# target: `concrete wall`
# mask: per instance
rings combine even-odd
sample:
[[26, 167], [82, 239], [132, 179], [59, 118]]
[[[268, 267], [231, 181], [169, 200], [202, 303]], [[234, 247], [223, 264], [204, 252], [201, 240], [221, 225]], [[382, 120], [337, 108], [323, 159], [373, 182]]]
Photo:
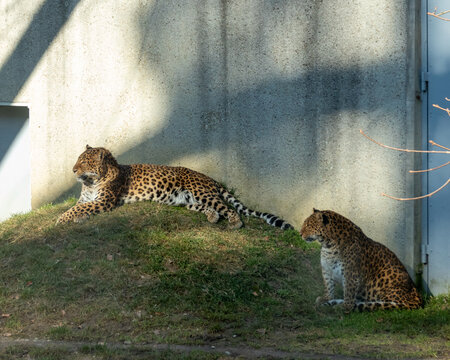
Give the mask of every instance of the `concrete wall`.
[[406, 171], [416, 166], [413, 155], [401, 154], [378, 147], [360, 136], [359, 128], [386, 144], [413, 148], [419, 141], [416, 92], [417, 64], [417, 1], [367, 0], [363, 1], [327, 0], [276, 1], [272, 0], [221, 1], [129, 0], [56, 0], [24, 1], [9, 0], [1, 2], [0, 11], [6, 19], [0, 25], [0, 102], [29, 102], [32, 158], [32, 194], [34, 207], [56, 199], [74, 185], [71, 168], [86, 144], [107, 147], [123, 162], [148, 162], [187, 166], [203, 172], [235, 189], [244, 203], [257, 209], [278, 214], [298, 227], [314, 207], [338, 211], [354, 220], [370, 236], [392, 248], [412, 271], [418, 253], [417, 210], [414, 203], [397, 202], [380, 196], [381, 192], [402, 196], [412, 195], [416, 184]]

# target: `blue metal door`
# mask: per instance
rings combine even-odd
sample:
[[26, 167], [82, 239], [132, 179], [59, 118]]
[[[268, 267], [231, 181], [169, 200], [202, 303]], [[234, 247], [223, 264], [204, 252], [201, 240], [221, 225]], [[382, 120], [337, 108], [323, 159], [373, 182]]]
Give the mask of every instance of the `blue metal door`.
[[[436, 105], [444, 109], [450, 108], [450, 59], [450, 21], [446, 21], [438, 17], [450, 19], [450, 0], [429, 0], [424, 2], [424, 60], [423, 82], [427, 81], [424, 99], [424, 135], [429, 150], [445, 151], [445, 149], [429, 143], [431, 141], [450, 149], [450, 113], [436, 107]], [[424, 278], [429, 291], [435, 295], [449, 292], [450, 284], [450, 183], [443, 190], [428, 198], [424, 209], [425, 219], [424, 228], [423, 251], [425, 267]], [[424, 190], [428, 193], [432, 192], [447, 182], [450, 177], [450, 165], [427, 172]], [[426, 159], [427, 168], [431, 169], [450, 161], [450, 154], [427, 154]]]

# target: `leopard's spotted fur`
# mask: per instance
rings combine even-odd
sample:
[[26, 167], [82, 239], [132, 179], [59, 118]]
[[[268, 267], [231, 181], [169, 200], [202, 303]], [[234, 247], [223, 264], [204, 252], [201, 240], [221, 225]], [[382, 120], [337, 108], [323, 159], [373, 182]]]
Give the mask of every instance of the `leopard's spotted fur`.
[[[216, 223], [220, 216], [228, 219], [230, 228], [240, 228], [242, 223], [238, 213], [248, 216], [253, 216], [264, 219], [268, 224], [285, 229], [291, 228], [291, 225], [274, 215], [251, 210], [246, 207], [224, 188], [213, 179], [203, 174], [184, 167], [176, 167], [146, 164], [119, 165], [111, 152], [104, 148], [93, 148], [87, 145], [85, 150], [79, 157], [73, 169], [75, 175], [82, 184], [81, 195], [76, 205], [61, 215], [56, 223], [77, 222], [83, 220], [92, 215], [111, 210], [125, 203], [130, 203], [143, 200], [151, 200], [170, 205], [185, 205], [188, 209], [202, 212], [206, 215], [209, 222]], [[225, 201], [231, 204], [236, 210], [231, 209], [226, 205]]]
[[[313, 213], [304, 222], [300, 232], [302, 237], [307, 241], [319, 241], [321, 245], [321, 259], [322, 271], [325, 287], [325, 295], [317, 299], [316, 303], [334, 305], [342, 302], [347, 311], [354, 309], [365, 310], [400, 308], [411, 309], [422, 307], [422, 299], [419, 293], [405, 268], [393, 252], [383, 245], [372, 240], [365, 235], [362, 230], [348, 219], [339, 214], [332, 211], [321, 211], [314, 209]], [[344, 299], [339, 300], [335, 299], [334, 287], [336, 281], [341, 282], [344, 292]]]

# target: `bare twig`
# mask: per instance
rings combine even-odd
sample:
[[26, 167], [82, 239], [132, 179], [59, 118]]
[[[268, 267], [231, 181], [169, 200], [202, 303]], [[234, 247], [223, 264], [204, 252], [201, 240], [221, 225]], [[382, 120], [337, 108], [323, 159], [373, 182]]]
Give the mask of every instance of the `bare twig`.
[[[447, 113], [450, 117], [450, 109], [448, 108], [443, 108], [440, 106], [436, 104], [433, 104], [432, 106], [439, 109], [444, 111], [447, 112]], [[445, 99], [448, 101], [450, 100]]]
[[433, 13], [428, 12], [427, 14], [431, 16], [433, 16], [441, 20], [448, 21], [450, 21], [450, 19], [445, 18]]
[[383, 196], [385, 196], [392, 199], [401, 201], [416, 200], [417, 200], [433, 196], [435, 194], [440, 191], [450, 183], [450, 177], [441, 187], [434, 191], [426, 195], [421, 196], [417, 197], [409, 198], [399, 198], [388, 195], [384, 193], [380, 194]]
[[419, 173], [428, 172], [439, 169], [440, 168], [444, 167], [450, 164], [450, 161], [446, 163], [436, 167], [428, 169], [422, 170], [410, 170], [409, 173]]
[[[444, 11], [443, 11], [437, 14], [438, 15], [440, 16], [445, 15], [445, 14], [450, 12], [450, 10], [446, 10]], [[437, 8], [436, 6], [435, 9], [434, 13], [436, 14]]]
[[[438, 144], [432, 140], [428, 140], [430, 144], [447, 150], [449, 151], [437, 151], [415, 150], [405, 149], [388, 146], [374, 140], [367, 135], [360, 129], [360, 133], [368, 139], [378, 145], [386, 148], [398, 151], [406, 152], [421, 153], [437, 153], [450, 154], [450, 149]], [[382, 193], [381, 195], [392, 199], [401, 201], [416, 200], [422, 199], [433, 196], [435, 194], [440, 191], [447, 186], [450, 182], [450, 177], [441, 187], [434, 191], [428, 194], [421, 196], [409, 198], [400, 198], [389, 195]], [[424, 170], [420, 170], [416, 171], [412, 170], [408, 171], [411, 173], [419, 173], [431, 171], [444, 167], [450, 164], [450, 161], [437, 167]]]
[[450, 101], [450, 99], [446, 97], [445, 98], [446, 101]]
[[450, 148], [448, 148], [438, 144], [432, 140], [429, 140], [429, 143], [432, 145], [437, 146], [446, 150], [449, 150], [450, 152]]
[[368, 139], [378, 145], [386, 148], [398, 151], [416, 153], [433, 153], [450, 154], [450, 149], [447, 151], [441, 151], [421, 150], [415, 150], [398, 148], [385, 145], [371, 138], [367, 135], [360, 129], [360, 133]]
[[435, 13], [437, 12], [437, 8], [435, 8], [434, 12], [427, 12], [427, 15], [429, 15], [445, 21], [450, 21], [450, 19], [448, 19], [441, 16], [444, 15], [450, 12], [450, 10], [447, 10], [439, 13]]

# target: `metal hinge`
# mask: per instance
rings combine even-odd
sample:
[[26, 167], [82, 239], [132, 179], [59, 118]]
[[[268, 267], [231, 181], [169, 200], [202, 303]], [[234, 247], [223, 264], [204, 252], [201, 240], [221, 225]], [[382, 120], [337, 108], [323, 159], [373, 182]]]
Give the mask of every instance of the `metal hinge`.
[[429, 245], [425, 244], [422, 244], [421, 249], [421, 262], [424, 264], [428, 264], [429, 256], [430, 252], [431, 254], [431, 249]]
[[423, 92], [427, 92], [428, 88], [429, 77], [429, 73], [427, 72], [422, 72], [421, 75], [421, 91]]

